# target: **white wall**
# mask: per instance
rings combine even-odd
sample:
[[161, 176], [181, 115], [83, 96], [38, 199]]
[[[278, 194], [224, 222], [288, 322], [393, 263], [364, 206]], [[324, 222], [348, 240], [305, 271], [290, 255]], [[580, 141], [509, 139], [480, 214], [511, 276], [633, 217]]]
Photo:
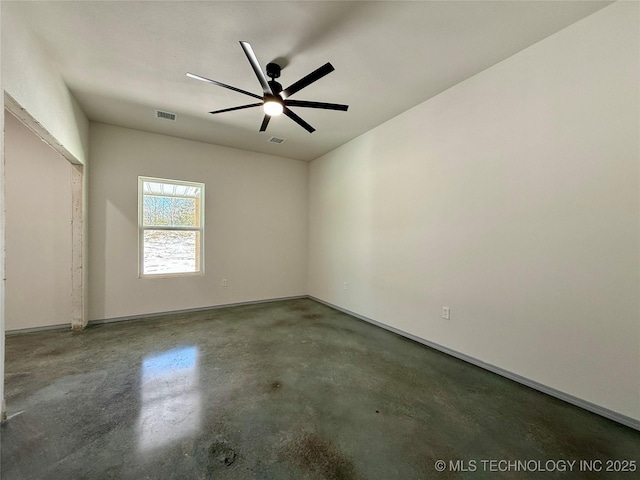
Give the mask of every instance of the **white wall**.
[[[315, 161], [310, 166], [309, 292], [312, 296], [629, 417], [640, 419], [639, 381], [640, 377], [639, 140], [639, 52], [638, 3], [622, 2], [606, 8], [414, 108]], [[451, 321], [441, 319], [441, 307], [451, 307]]]
[[12, 2], [1, 2], [2, 88], [7, 93], [38, 122], [38, 133], [71, 161], [86, 164], [88, 152], [88, 120], [67, 88], [55, 63], [47, 54], [33, 32], [13, 11]]
[[[306, 295], [307, 219], [307, 185], [308, 163], [101, 124], [92, 123], [90, 130], [91, 169], [89, 175], [89, 320], [100, 319], [301, 295]], [[176, 278], [138, 278], [137, 182], [140, 175], [206, 183], [205, 215], [205, 275]], [[228, 287], [221, 287], [221, 278], [228, 278]]]
[[5, 116], [5, 191], [6, 225], [6, 330], [65, 324], [71, 325], [71, 164], [8, 112]]

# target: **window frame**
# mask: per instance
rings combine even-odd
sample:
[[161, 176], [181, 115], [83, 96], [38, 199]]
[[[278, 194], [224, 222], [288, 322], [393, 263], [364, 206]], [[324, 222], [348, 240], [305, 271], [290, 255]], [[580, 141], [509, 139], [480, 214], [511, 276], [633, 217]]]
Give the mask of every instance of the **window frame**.
[[[190, 276], [200, 276], [204, 275], [205, 267], [204, 244], [205, 246], [205, 184], [200, 182], [187, 181], [145, 176], [138, 176], [138, 278], [153, 278], [181, 277]], [[149, 182], [200, 188], [199, 203], [199, 227], [172, 226], [144, 226], [144, 183]], [[159, 273], [144, 273], [144, 234], [146, 230], [185, 231], [199, 232], [199, 240], [196, 247], [196, 267], [200, 267], [197, 271], [191, 272]]]

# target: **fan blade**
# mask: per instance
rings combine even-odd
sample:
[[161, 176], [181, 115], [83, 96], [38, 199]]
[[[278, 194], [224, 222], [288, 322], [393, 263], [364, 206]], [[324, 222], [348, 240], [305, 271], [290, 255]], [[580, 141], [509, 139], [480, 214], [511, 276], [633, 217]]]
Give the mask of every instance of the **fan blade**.
[[262, 103], [253, 103], [255, 104], [250, 104], [234, 107], [218, 110], [209, 112], [210, 114], [214, 114], [227, 112], [237, 110], [249, 108], [258, 106], [262, 106]]
[[260, 83], [264, 93], [265, 94], [273, 95], [271, 88], [268, 83], [268, 81], [261, 68], [258, 61], [256, 56], [250, 44], [244, 41], [240, 41], [241, 46], [243, 49]]
[[207, 78], [202, 76], [190, 73], [185, 73], [188, 77], [206, 82], [238, 92], [255, 98], [262, 99], [263, 97], [235, 87], [213, 80]]
[[320, 102], [311, 101], [293, 100], [285, 100], [284, 103], [288, 106], [313, 108], [335, 110], [344, 111], [348, 111], [348, 105]]
[[281, 98], [285, 99], [314, 82], [335, 70], [333, 66], [329, 63], [327, 63], [320, 67], [311, 73], [296, 82], [281, 92]]
[[265, 114], [264, 118], [259, 131], [261, 132], [265, 131], [268, 125], [271, 118], [270, 116]]
[[316, 130], [310, 125], [289, 109], [285, 106], [283, 112], [286, 115], [305, 129], [310, 133], [312, 133]]

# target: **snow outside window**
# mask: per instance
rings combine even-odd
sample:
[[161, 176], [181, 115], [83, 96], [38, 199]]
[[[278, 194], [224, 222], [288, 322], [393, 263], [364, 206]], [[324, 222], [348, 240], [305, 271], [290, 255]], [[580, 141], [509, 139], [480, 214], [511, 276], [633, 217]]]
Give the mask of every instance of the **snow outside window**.
[[204, 269], [203, 254], [204, 230], [204, 184], [200, 183], [144, 177], [139, 177], [139, 273], [141, 277], [148, 276], [190, 274], [202, 274]]

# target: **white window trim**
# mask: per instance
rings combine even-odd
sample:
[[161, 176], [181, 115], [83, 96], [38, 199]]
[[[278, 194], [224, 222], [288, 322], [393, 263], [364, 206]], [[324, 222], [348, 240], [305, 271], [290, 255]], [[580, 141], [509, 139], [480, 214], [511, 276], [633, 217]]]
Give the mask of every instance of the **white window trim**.
[[[138, 176], [138, 183], [138, 277], [142, 279], [193, 276], [200, 276], [204, 275], [205, 267], [205, 257], [204, 253], [205, 237], [205, 185], [204, 183], [143, 176]], [[188, 186], [200, 188], [200, 216], [199, 227], [168, 227], [164, 226], [144, 227], [143, 223], [144, 217], [144, 204], [143, 200], [144, 196], [143, 186], [144, 182], [154, 182]], [[144, 233], [145, 229], [154, 230], [187, 231], [195, 231], [200, 233], [200, 247], [198, 252], [200, 269], [196, 272], [167, 273], [155, 274], [144, 274]]]

